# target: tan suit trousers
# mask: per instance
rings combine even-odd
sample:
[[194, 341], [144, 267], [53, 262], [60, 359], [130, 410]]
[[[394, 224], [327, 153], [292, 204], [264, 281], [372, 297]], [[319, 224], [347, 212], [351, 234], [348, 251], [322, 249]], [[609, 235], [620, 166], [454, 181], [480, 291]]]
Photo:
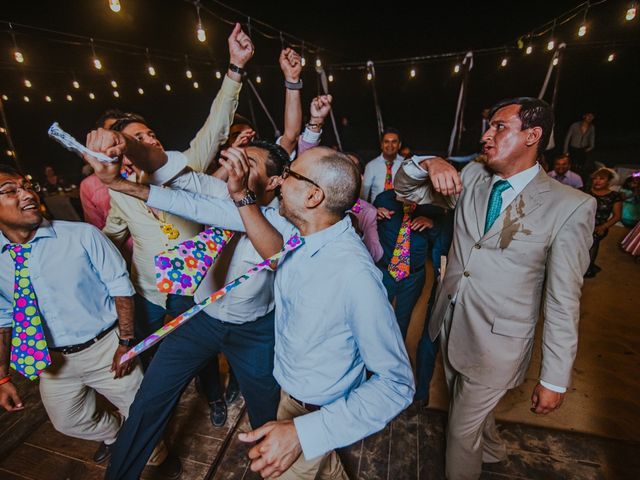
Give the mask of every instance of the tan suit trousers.
[[[348, 477], [336, 452], [332, 451], [311, 460], [306, 460], [302, 453], [288, 470], [283, 473], [278, 479], [283, 480], [298, 480], [329, 479], [341, 479], [348, 480]], [[282, 390], [277, 415], [277, 420], [288, 420], [309, 413], [307, 410], [295, 401], [286, 393]]]
[[482, 462], [494, 463], [506, 459], [506, 448], [497, 431], [493, 411], [501, 398], [506, 394], [507, 390], [493, 388], [478, 384], [455, 370], [449, 362], [447, 354], [447, 342], [453, 316], [454, 306], [448, 308], [440, 334], [441, 350], [447, 384], [449, 389], [450, 399], [446, 447], [446, 479], [451, 480], [477, 480], [481, 475]]
[[[51, 351], [52, 364], [40, 376], [40, 392], [43, 404], [54, 427], [63, 434], [86, 440], [100, 441], [110, 445], [115, 441], [123, 419], [128, 416], [129, 410], [143, 377], [142, 370], [138, 362], [133, 370], [123, 378], [115, 379], [111, 367], [114, 355], [118, 345], [117, 329], [115, 329], [91, 346], [77, 353], [67, 354]], [[122, 417], [113, 412], [98, 409], [96, 402], [96, 393], [100, 393], [117, 408]], [[167, 454], [166, 448], [162, 442], [154, 450], [149, 462], [150, 465], [156, 465], [165, 460]]]

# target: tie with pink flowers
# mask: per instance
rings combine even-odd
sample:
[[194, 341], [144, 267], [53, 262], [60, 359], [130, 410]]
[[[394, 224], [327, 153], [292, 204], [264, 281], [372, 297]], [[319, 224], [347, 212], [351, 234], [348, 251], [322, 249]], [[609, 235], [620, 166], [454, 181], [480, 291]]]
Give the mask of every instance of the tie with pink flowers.
[[394, 188], [393, 184], [392, 171], [393, 161], [386, 161], [385, 159], [386, 171], [384, 189], [386, 191]]
[[400, 228], [391, 260], [388, 269], [391, 276], [397, 281], [401, 281], [409, 275], [410, 271], [410, 252], [411, 216], [416, 206], [415, 204], [404, 204], [403, 209], [403, 216], [402, 223]]

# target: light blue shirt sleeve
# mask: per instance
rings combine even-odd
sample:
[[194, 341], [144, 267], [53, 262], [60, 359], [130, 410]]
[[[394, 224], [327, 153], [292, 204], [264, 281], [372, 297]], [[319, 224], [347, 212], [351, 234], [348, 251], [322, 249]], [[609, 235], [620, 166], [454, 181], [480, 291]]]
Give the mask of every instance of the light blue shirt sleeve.
[[100, 279], [106, 287], [110, 297], [133, 296], [135, 292], [128, 275], [127, 270], [126, 263], [114, 244], [99, 230], [95, 228], [86, 228], [83, 233], [87, 236], [82, 243], [90, 261]]
[[13, 316], [13, 307], [12, 300], [6, 298], [2, 292], [0, 292], [0, 328], [6, 328], [12, 326]]
[[310, 460], [333, 449], [352, 444], [356, 441], [380, 430], [411, 403], [415, 391], [413, 375], [402, 337], [382, 284], [370, 270], [353, 275], [350, 271], [352, 291], [345, 291], [343, 295], [356, 297], [363, 292], [379, 292], [367, 297], [367, 301], [349, 302], [351, 311], [346, 314], [360, 353], [368, 370], [373, 375], [344, 396], [314, 412], [295, 418], [294, 422], [305, 457]]

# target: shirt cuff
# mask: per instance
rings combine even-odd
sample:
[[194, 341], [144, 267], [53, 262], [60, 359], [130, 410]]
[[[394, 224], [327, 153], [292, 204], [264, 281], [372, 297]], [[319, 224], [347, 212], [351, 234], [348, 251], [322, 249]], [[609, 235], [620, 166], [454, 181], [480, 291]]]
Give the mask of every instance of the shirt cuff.
[[540, 380], [540, 384], [544, 387], [555, 392], [560, 393], [565, 393], [567, 389], [566, 387], [562, 387], [551, 384], [546, 382], [542, 380]]
[[125, 275], [109, 282], [106, 285], [110, 297], [130, 297], [134, 295], [135, 291], [127, 274], [125, 272]]
[[322, 129], [318, 132], [314, 132], [307, 128], [306, 127], [302, 135], [302, 139], [307, 143], [310, 144], [315, 144], [315, 145], [319, 144], [321, 135], [322, 133]]
[[166, 151], [167, 158], [167, 162], [153, 173], [145, 175], [145, 183], [153, 185], [163, 185], [168, 183], [182, 172], [186, 168], [188, 161], [187, 157], [182, 152], [174, 151]]
[[166, 189], [155, 185], [151, 185], [149, 195], [146, 203], [150, 207], [155, 208], [159, 210], [166, 211], [168, 210], [171, 203], [171, 189]]
[[322, 412], [320, 410], [300, 416], [293, 419], [304, 456], [306, 461], [312, 459], [324, 454], [332, 449], [322, 434], [323, 428]]
[[243, 84], [232, 79], [227, 75], [225, 74], [221, 87], [221, 91], [225, 94], [230, 96], [234, 96], [238, 95]]
[[428, 173], [419, 163], [426, 159], [433, 158], [435, 157], [430, 155], [426, 156], [422, 156], [414, 155], [408, 160], [403, 163], [403, 168], [405, 173], [411, 178], [415, 180], [423, 180], [428, 177]]

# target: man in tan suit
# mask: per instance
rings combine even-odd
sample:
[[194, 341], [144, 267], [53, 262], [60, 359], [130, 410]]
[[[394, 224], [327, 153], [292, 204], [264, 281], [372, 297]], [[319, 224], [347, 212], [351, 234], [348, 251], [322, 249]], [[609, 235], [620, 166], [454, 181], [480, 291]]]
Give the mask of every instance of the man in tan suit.
[[446, 472], [450, 480], [479, 478], [482, 462], [496, 462], [506, 459], [506, 450], [498, 435], [492, 411], [507, 391], [523, 382], [531, 357], [535, 328], [542, 304], [544, 318], [543, 355], [540, 379], [532, 394], [532, 412], [546, 414], [561, 406], [568, 385], [577, 348], [580, 299], [583, 276], [589, 262], [588, 250], [592, 242], [595, 201], [587, 195], [550, 179], [536, 162], [537, 153], [545, 151], [553, 125], [553, 111], [544, 101], [523, 97], [500, 102], [492, 110], [489, 128], [483, 135], [485, 162], [469, 164], [460, 175], [442, 158], [413, 158], [405, 162], [395, 178], [395, 188], [399, 196], [418, 203], [437, 203], [437, 197], [456, 207], [454, 237], [444, 278], [439, 287], [429, 325], [431, 339], [440, 337], [446, 376], [451, 396], [447, 441]]

